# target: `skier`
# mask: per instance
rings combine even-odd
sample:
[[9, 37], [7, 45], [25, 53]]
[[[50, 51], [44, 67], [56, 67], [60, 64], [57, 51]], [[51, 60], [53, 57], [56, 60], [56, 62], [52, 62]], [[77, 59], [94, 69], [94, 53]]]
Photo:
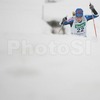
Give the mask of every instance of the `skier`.
[[83, 10], [81, 8], [77, 8], [73, 17], [68, 20], [67, 21], [67, 17], [64, 17], [62, 20], [61, 24], [62, 26], [66, 25], [70, 25], [71, 27], [71, 34], [78, 35], [86, 37], [87, 36], [86, 33], [86, 25], [87, 21], [91, 20], [91, 19], [99, 17], [98, 13], [95, 9], [93, 5], [90, 3], [89, 7], [91, 10], [93, 14], [94, 15], [83, 15]]

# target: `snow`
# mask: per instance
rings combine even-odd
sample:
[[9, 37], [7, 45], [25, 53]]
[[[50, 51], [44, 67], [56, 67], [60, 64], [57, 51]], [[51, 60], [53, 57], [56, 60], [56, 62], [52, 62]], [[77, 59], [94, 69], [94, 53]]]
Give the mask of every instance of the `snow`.
[[[1, 0], [0, 3], [0, 100], [81, 100], [99, 100], [100, 98], [99, 93], [100, 95], [100, 63], [99, 59], [100, 55], [100, 34], [99, 36], [100, 28], [100, 23], [99, 25], [100, 18], [95, 19], [98, 34], [98, 38], [96, 38], [94, 33], [92, 21], [88, 23], [88, 36], [87, 38], [76, 36], [70, 35], [69, 32], [65, 35], [56, 35], [50, 34], [51, 27], [46, 24], [42, 19], [41, 12], [43, 1], [37, 0], [38, 1], [30, 0], [8, 0], [10, 1], [5, 0]], [[89, 1], [84, 2], [77, 0], [77, 2], [73, 2], [73, 0], [68, 0], [66, 4], [64, 4], [65, 2], [60, 2], [53, 4], [47, 5], [44, 7], [48, 7], [48, 12], [52, 10], [53, 6], [55, 7], [55, 11], [53, 8], [53, 13], [56, 12], [56, 14], [52, 14], [48, 17], [51, 19], [52, 15], [55, 19], [58, 15], [60, 20], [66, 13], [66, 9], [68, 8], [70, 12], [79, 5], [83, 7], [88, 14], [89, 11], [87, 6]], [[99, 4], [92, 0], [93, 4], [97, 7], [98, 11], [100, 10]], [[58, 12], [57, 8], [57, 7], [62, 5], [62, 10]], [[74, 6], [72, 7], [68, 6], [65, 9], [65, 6], [71, 4]], [[11, 53], [11, 45], [13, 49]], [[49, 15], [49, 13], [46, 13], [46, 16]], [[51, 10], [49, 9], [51, 6]], [[70, 16], [71, 12], [69, 15]]]

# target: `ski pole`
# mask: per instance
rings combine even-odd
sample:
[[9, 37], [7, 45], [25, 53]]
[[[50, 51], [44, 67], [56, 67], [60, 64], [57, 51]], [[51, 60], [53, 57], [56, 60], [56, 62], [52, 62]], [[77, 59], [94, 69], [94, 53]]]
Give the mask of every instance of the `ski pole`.
[[61, 25], [61, 28], [60, 28], [58, 33], [60, 33], [60, 32], [62, 29], [64, 25]]
[[60, 33], [60, 32], [64, 26], [63, 22], [64, 23], [67, 19], [67, 15], [66, 17], [64, 17], [61, 23], [61, 27], [58, 33]]
[[93, 14], [91, 11], [92, 15], [93, 23], [95, 35], [97, 38], [97, 33], [96, 26]]

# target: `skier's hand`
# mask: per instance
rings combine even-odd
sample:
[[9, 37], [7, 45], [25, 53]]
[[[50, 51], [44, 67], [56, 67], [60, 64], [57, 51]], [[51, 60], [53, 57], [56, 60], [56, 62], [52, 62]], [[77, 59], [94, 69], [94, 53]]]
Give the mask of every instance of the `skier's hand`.
[[89, 7], [92, 11], [94, 8], [94, 7], [90, 2]]
[[92, 4], [90, 2], [89, 6], [94, 15], [98, 15], [98, 13]]
[[63, 25], [63, 24], [67, 19], [67, 17], [64, 17], [62, 20], [61, 25]]

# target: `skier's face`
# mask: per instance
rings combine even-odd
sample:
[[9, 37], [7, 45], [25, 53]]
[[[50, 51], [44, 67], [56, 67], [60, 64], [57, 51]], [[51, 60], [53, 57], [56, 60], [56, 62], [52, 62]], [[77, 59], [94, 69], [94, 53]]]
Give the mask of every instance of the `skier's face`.
[[77, 22], [81, 22], [82, 21], [82, 17], [76, 17]]

